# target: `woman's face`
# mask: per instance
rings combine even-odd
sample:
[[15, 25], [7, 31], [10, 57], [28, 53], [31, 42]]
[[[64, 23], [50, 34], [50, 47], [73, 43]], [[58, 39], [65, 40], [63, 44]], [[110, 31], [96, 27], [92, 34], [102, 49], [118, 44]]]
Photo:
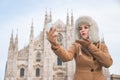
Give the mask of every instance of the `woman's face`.
[[82, 38], [87, 39], [89, 38], [89, 27], [91, 26], [84, 24], [83, 24], [79, 26], [79, 31], [81, 35]]

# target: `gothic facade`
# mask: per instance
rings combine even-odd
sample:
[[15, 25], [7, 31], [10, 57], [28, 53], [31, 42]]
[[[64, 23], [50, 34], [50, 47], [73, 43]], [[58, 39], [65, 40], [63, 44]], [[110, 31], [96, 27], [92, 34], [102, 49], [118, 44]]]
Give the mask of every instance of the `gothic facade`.
[[[66, 18], [66, 23], [65, 23], [58, 19], [55, 23], [53, 23], [52, 22], [52, 18], [51, 11], [49, 15], [48, 16], [47, 11], [45, 15], [44, 26], [43, 31], [41, 31], [39, 36], [35, 38], [34, 37], [34, 31], [33, 22], [31, 25], [31, 29], [29, 39], [29, 44], [22, 49], [20, 50], [18, 50], [18, 35], [16, 35], [15, 41], [13, 38], [13, 32], [11, 35], [9, 47], [8, 52], [8, 56], [6, 64], [5, 77], [4, 79], [7, 80], [72, 80], [73, 78], [73, 77], [75, 66], [74, 60], [68, 62], [64, 62], [64, 64], [59, 57], [55, 55], [51, 49], [50, 43], [47, 41], [46, 36], [46, 32], [48, 29], [48, 24], [51, 23], [52, 23], [52, 28], [53, 27], [55, 27], [57, 31], [58, 37], [57, 39], [60, 44], [65, 48], [68, 49], [70, 45], [74, 42], [75, 38], [73, 13], [72, 15], [72, 12], [70, 18], [68, 12]], [[109, 73], [108, 69], [105, 69], [104, 67], [104, 71], [106, 78], [109, 78]]]

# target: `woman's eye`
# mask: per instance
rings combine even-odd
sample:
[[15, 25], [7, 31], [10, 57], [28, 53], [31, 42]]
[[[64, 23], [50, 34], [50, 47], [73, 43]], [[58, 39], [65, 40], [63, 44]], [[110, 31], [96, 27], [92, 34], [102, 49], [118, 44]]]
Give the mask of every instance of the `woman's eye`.
[[79, 30], [82, 30], [81, 26], [80, 28], [79, 26]]
[[86, 29], [88, 29], [88, 26], [83, 27]]

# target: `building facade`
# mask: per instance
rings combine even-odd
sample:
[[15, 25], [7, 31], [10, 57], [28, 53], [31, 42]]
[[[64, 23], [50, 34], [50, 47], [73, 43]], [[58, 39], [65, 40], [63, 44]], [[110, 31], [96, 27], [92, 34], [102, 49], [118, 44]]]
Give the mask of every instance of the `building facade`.
[[120, 80], [120, 75], [116, 74], [111, 74], [111, 80]]
[[[34, 31], [33, 22], [31, 25], [31, 29], [29, 39], [29, 44], [22, 49], [20, 50], [18, 50], [18, 36], [17, 34], [15, 39], [13, 39], [13, 32], [11, 35], [9, 47], [8, 52], [8, 56], [6, 64], [5, 77], [4, 79], [7, 80], [72, 80], [75, 69], [75, 64], [74, 60], [68, 62], [64, 62], [64, 64], [59, 57], [55, 55], [51, 49], [50, 43], [47, 41], [46, 36], [46, 32], [49, 28], [47, 27], [52, 23], [52, 27], [56, 28], [58, 36], [57, 40], [64, 48], [68, 49], [70, 45], [74, 42], [75, 38], [75, 35], [74, 20], [72, 12], [70, 18], [68, 12], [66, 18], [66, 23], [65, 23], [58, 19], [55, 23], [53, 23], [52, 22], [52, 18], [51, 11], [49, 15], [48, 15], [46, 11], [45, 17], [43, 31], [42, 30], [38, 36], [39, 37], [34, 38]], [[104, 68], [104, 73], [106, 77], [106, 80], [110, 80], [107, 78], [110, 78], [108, 69]]]

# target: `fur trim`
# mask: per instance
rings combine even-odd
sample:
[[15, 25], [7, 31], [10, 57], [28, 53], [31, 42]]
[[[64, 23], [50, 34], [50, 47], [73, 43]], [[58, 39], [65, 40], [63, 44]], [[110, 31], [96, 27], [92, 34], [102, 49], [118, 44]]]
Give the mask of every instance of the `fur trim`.
[[79, 17], [76, 21], [75, 27], [76, 29], [75, 28], [76, 32], [75, 30], [76, 34], [76, 38], [77, 40], [81, 39], [81, 35], [80, 35], [78, 27], [83, 24], [91, 25], [90, 26], [89, 35], [91, 43], [92, 42], [98, 42], [99, 40], [99, 32], [98, 27], [96, 23], [91, 17], [87, 16], [81, 16], [83, 17]]

